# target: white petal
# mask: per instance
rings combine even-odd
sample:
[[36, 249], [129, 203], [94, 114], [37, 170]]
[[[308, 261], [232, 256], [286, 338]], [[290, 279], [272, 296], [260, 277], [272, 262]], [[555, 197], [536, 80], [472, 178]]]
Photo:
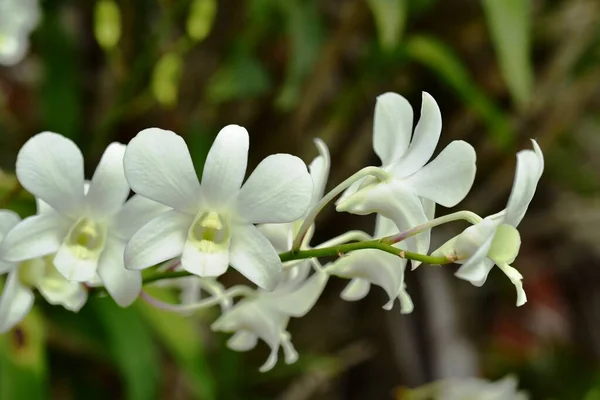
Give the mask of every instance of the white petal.
[[275, 154], [264, 159], [252, 173], [239, 192], [237, 200], [237, 210], [240, 217], [252, 223], [274, 223], [291, 222], [303, 216], [307, 210], [311, 200], [313, 187], [312, 180], [306, 166], [302, 160], [297, 157], [287, 154]]
[[[87, 300], [88, 295], [84, 285], [78, 282], [71, 282], [66, 279], [52, 266], [48, 266], [42, 264], [44, 275], [38, 281], [36, 285], [41, 295], [45, 298], [47, 302], [53, 305], [60, 305], [69, 310], [75, 312], [79, 311], [83, 306]], [[41, 262], [46, 263], [51, 263], [52, 259], [47, 257]]]
[[467, 264], [463, 265], [456, 271], [455, 276], [461, 279], [468, 281], [475, 286], [480, 287], [486, 282], [489, 273], [494, 266], [494, 262], [488, 258], [484, 258], [478, 262], [474, 262]]
[[396, 224], [391, 219], [384, 217], [377, 213], [375, 229], [374, 238], [381, 238], [393, 235], [399, 233]]
[[92, 255], [89, 257], [82, 257], [76, 249], [69, 243], [65, 239], [59, 248], [53, 260], [54, 265], [59, 272], [67, 279], [71, 281], [82, 282], [86, 282], [94, 279], [96, 275], [100, 254]]
[[442, 122], [440, 109], [432, 96], [425, 92], [422, 92], [422, 100], [421, 115], [416, 127], [415, 132], [409, 147], [404, 156], [398, 163], [394, 164], [393, 169], [395, 175], [399, 177], [407, 177], [419, 170], [430, 160], [438, 143], [442, 127]]
[[195, 214], [201, 197], [200, 186], [187, 145], [182, 138], [173, 132], [156, 128], [149, 128], [140, 132], [130, 142], [125, 153], [124, 162], [125, 175], [131, 187], [136, 193], [181, 211]]
[[60, 135], [49, 132], [43, 132], [29, 139], [21, 149], [17, 157], [16, 168], [16, 174], [23, 187], [35, 196], [40, 198], [56, 210], [65, 215], [74, 216], [78, 215], [84, 203], [84, 194], [83, 189], [84, 181], [83, 158], [80, 150], [74, 142]]
[[534, 146], [534, 151], [528, 150], [523, 150], [517, 153], [517, 166], [513, 185], [506, 209], [505, 223], [509, 224], [515, 227], [520, 223], [534, 195], [539, 180], [543, 171], [544, 165], [543, 156], [539, 147], [535, 141], [532, 141]]
[[359, 278], [353, 278], [346, 286], [340, 295], [343, 300], [348, 301], [355, 301], [363, 299], [370, 291], [370, 284], [367, 280]]
[[423, 206], [424, 212], [428, 221], [433, 220], [435, 216], [435, 212], [436, 204], [435, 202], [429, 199], [425, 198], [421, 198], [421, 202]]
[[14, 269], [9, 275], [0, 298], [0, 333], [4, 333], [12, 328], [22, 320], [32, 308], [34, 300], [34, 295], [32, 291], [21, 284], [18, 278], [18, 269]]
[[409, 102], [399, 94], [389, 92], [378, 96], [375, 109], [373, 133], [373, 147], [375, 152], [379, 157], [383, 165], [389, 165], [403, 156], [410, 142], [413, 125], [413, 111]]
[[126, 240], [130, 239], [136, 231], [159, 215], [170, 209], [168, 207], [149, 199], [139, 195], [135, 195], [129, 199], [112, 219], [112, 223], [110, 228], [110, 232], [120, 238]]
[[402, 289], [400, 290], [399, 295], [398, 297], [400, 302], [401, 312], [403, 314], [411, 314], [414, 309], [414, 304], [411, 297], [410, 296], [407, 292], [406, 289], [406, 285], [403, 285]]
[[[3, 239], [10, 230], [19, 223], [20, 217], [15, 213], [11, 211], [7, 210], [0, 210], [0, 243]], [[6, 273], [17, 266], [13, 263], [0, 261], [0, 274]]]
[[230, 261], [233, 268], [234, 268], [251, 281], [263, 289], [271, 291], [276, 287], [281, 278], [282, 264], [277, 253], [266, 237], [255, 226], [248, 224], [239, 224], [232, 227], [232, 234], [230, 248]]
[[[391, 219], [396, 224], [398, 231], [404, 231], [427, 222], [421, 202], [418, 197], [404, 187], [401, 182], [395, 181], [385, 183], [381, 183], [371, 188], [363, 189], [355, 194], [355, 196], [361, 196], [361, 191], [365, 191], [362, 201], [356, 205], [353, 209], [347, 211], [361, 215], [376, 212], [387, 218]], [[428, 230], [419, 234], [404, 240], [401, 245], [403, 249], [421, 254], [425, 254], [429, 251], [430, 235], [430, 231]], [[412, 261], [413, 269], [421, 263]], [[337, 211], [345, 211], [338, 206]]]
[[313, 181], [313, 192], [311, 202], [311, 207], [315, 206], [321, 199], [323, 197], [327, 182], [331, 163], [329, 151], [325, 142], [320, 139], [314, 139], [314, 142], [319, 152], [319, 156], [314, 159], [309, 166], [310, 175]]
[[130, 188], [124, 173], [123, 162], [126, 146], [116, 142], [110, 144], [105, 151], [96, 169], [86, 196], [86, 202], [94, 216], [101, 217], [112, 215], [118, 211], [126, 200], [130, 192]]
[[56, 252], [60, 246], [62, 241], [69, 229], [69, 221], [62, 219], [57, 213], [47, 213], [42, 215], [37, 215], [26, 218], [17, 225], [9, 232], [0, 246], [0, 258], [13, 262], [26, 260], [50, 254]]
[[244, 330], [240, 330], [233, 335], [227, 342], [227, 345], [230, 349], [241, 352], [246, 351], [253, 349], [257, 345], [258, 337], [250, 332]]
[[501, 264], [503, 265], [499, 265], [500, 269], [502, 270], [515, 286], [517, 293], [517, 298], [516, 305], [520, 306], [524, 305], [527, 301], [527, 297], [525, 292], [523, 288], [522, 282], [523, 276], [514, 268], [505, 264]]
[[217, 277], [225, 273], [229, 265], [229, 249], [227, 243], [219, 245], [209, 242], [209, 248], [203, 250], [198, 247], [198, 243], [188, 239], [185, 243], [181, 259], [181, 264], [182, 268], [191, 273], [203, 277]]
[[453, 141], [431, 162], [421, 169], [403, 181], [410, 186], [417, 195], [431, 200], [446, 207], [453, 207], [465, 197], [471, 188], [474, 181], [476, 169], [475, 161], [476, 159], [475, 151], [471, 145], [463, 141]]
[[506, 224], [501, 224], [496, 230], [492, 244], [488, 256], [491, 259], [497, 264], [509, 264], [513, 262], [517, 256], [521, 245], [521, 239], [518, 230], [510, 225]]
[[125, 254], [125, 265], [127, 269], [136, 270], [144, 269], [178, 256], [182, 254], [189, 227], [193, 221], [193, 217], [179, 212], [175, 210], [171, 210], [163, 213], [145, 225], [137, 232], [133, 236], [126, 247]]
[[29, 47], [28, 36], [27, 38], [26, 32], [18, 32], [13, 35], [3, 35], [0, 47], [0, 65], [9, 66], [13, 66], [19, 63], [25, 56]]
[[20, 222], [21, 218], [15, 212], [8, 210], [0, 210], [0, 242], [4, 238], [9, 231]]
[[489, 262], [483, 262], [488, 259], [487, 256], [493, 240], [493, 236], [491, 236], [474, 252], [472, 256], [468, 258], [455, 274], [458, 278], [469, 281], [473, 284], [480, 282], [484, 282], [490, 269], [489, 266]]
[[284, 252], [290, 250], [292, 245], [293, 238], [292, 227], [292, 223], [281, 223], [279, 224], [262, 224], [257, 226], [261, 233], [269, 240], [276, 250], [278, 252]]
[[329, 277], [327, 273], [323, 272], [316, 272], [299, 287], [293, 291], [281, 294], [277, 292], [265, 293], [265, 297], [272, 298], [272, 307], [287, 315], [299, 318], [307, 314], [317, 301], [325, 287]]
[[390, 301], [393, 302], [399, 294], [403, 287], [404, 281], [404, 272], [407, 260], [388, 253], [373, 249], [364, 249], [352, 253], [339, 259], [328, 270], [331, 274], [346, 278], [358, 278], [366, 280], [372, 284], [378, 285], [384, 289], [388, 295]]
[[142, 277], [140, 271], [134, 271], [125, 269], [124, 258], [125, 243], [119, 240], [109, 238], [99, 261], [98, 268], [98, 274], [107, 290], [116, 303], [122, 307], [127, 307], [135, 301], [141, 292], [142, 286]]
[[203, 171], [201, 185], [204, 196], [211, 206], [218, 206], [224, 203], [231, 201], [240, 189], [246, 172], [249, 144], [249, 135], [245, 128], [237, 125], [228, 125], [222, 129], [217, 136], [207, 156]]

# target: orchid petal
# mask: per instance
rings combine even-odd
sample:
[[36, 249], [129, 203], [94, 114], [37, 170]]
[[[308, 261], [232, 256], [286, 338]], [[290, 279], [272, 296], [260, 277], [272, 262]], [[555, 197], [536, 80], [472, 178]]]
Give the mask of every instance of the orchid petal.
[[409, 102], [399, 94], [389, 92], [378, 96], [376, 101], [373, 132], [373, 147], [375, 152], [379, 157], [383, 165], [389, 165], [403, 156], [407, 149], [411, 138], [413, 123], [413, 111]]
[[34, 301], [34, 295], [32, 291], [21, 284], [18, 277], [18, 269], [14, 269], [9, 274], [0, 299], [0, 333], [4, 333], [11, 329], [21, 321], [22, 321], [32, 308]]
[[203, 277], [217, 277], [225, 273], [229, 265], [229, 249], [226, 243], [218, 245], [207, 241], [209, 248], [200, 248], [197, 242], [193, 241], [188, 238], [184, 246], [181, 259], [181, 264], [182, 268], [191, 273]]
[[167, 206], [139, 195], [134, 195], [126, 202], [112, 219], [111, 230], [110, 232], [121, 239], [126, 240], [130, 239], [139, 229], [152, 220], [169, 209]]
[[0, 258], [10, 262], [22, 261], [54, 253], [58, 250], [69, 229], [67, 224], [70, 222], [63, 220], [57, 213], [48, 213], [41, 215], [37, 215], [26, 218], [13, 228], [6, 236], [0, 245]]
[[329, 151], [325, 142], [320, 139], [314, 139], [314, 142], [318, 150], [319, 154], [311, 163], [309, 166], [310, 175], [313, 181], [313, 192], [310, 206], [312, 207], [316, 205], [321, 199], [323, 197], [327, 182], [331, 163]]
[[304, 162], [297, 157], [286, 154], [276, 154], [267, 157], [256, 168], [242, 187], [238, 195], [236, 208], [240, 217], [251, 223], [278, 223], [291, 222], [303, 216], [306, 212], [312, 198], [313, 185], [311, 177]]
[[404, 180], [405, 184], [409, 186], [414, 192], [417, 195], [431, 200], [446, 207], [452, 207], [459, 203], [466, 196], [473, 184], [476, 170], [475, 162], [476, 156], [473, 147], [469, 144], [463, 141], [453, 141], [431, 162]]
[[220, 131], [211, 147], [206, 160], [203, 171], [201, 185], [204, 196], [209, 203], [213, 206], [221, 205], [232, 200], [235, 195], [240, 189], [246, 172], [249, 144], [249, 135], [245, 128], [237, 125], [228, 125]]
[[506, 264], [500, 264], [499, 267], [511, 281], [515, 287], [517, 292], [517, 298], [516, 305], [520, 306], [524, 305], [527, 301], [527, 297], [523, 287], [522, 281], [523, 277], [516, 269]]
[[[350, 209], [343, 209], [344, 203], [340, 204], [336, 209], [339, 211], [346, 211], [361, 215], [372, 213], [377, 213], [394, 221], [397, 227], [398, 231], [404, 231], [427, 222], [422, 205], [418, 197], [403, 186], [402, 182], [393, 181], [391, 182], [381, 183], [371, 187], [367, 187], [362, 189], [354, 195], [358, 200], [352, 203], [351, 197], [346, 203], [352, 206]], [[430, 240], [430, 231], [428, 230], [417, 235], [410, 237], [403, 241], [403, 247], [406, 250], [423, 254], [428, 252]], [[412, 261], [413, 269], [421, 263]]]
[[277, 292], [267, 293], [264, 295], [268, 298], [272, 297], [274, 301], [272, 305], [273, 308], [287, 315], [294, 317], [302, 317], [308, 313], [315, 304], [324, 289], [329, 277], [327, 273], [323, 272], [317, 272], [305, 281], [301, 286], [294, 290], [283, 294]]
[[125, 243], [110, 237], [98, 263], [98, 274], [110, 295], [120, 307], [127, 307], [133, 303], [138, 297], [142, 289], [142, 279], [141, 272], [129, 270], [125, 269], [124, 259]]
[[141, 270], [173, 258], [182, 254], [183, 248], [186, 240], [188, 229], [193, 220], [189, 215], [181, 213], [175, 210], [168, 210], [152, 220], [135, 233], [127, 245], [125, 251], [125, 268], [133, 270]]
[[86, 202], [93, 214], [98, 217], [102, 217], [115, 214], [124, 204], [130, 192], [130, 188], [125, 176], [123, 166], [123, 162], [126, 146], [116, 142], [110, 144], [105, 151], [96, 169], [86, 196]]
[[506, 209], [505, 223], [512, 225], [514, 227], [518, 226], [528, 208], [529, 204], [533, 197], [539, 180], [543, 171], [544, 163], [542, 152], [536, 142], [532, 140], [534, 151], [528, 150], [523, 150], [517, 153], [517, 165], [513, 185]]
[[227, 341], [227, 347], [233, 350], [241, 352], [247, 351], [252, 349], [256, 347], [258, 341], [258, 337], [254, 334], [249, 331], [244, 330], [240, 330], [235, 332], [233, 336]]
[[138, 194], [183, 212], [195, 214], [201, 197], [200, 186], [187, 145], [182, 138], [173, 132], [156, 128], [150, 128], [141, 131], [130, 142], [125, 153], [124, 162], [125, 175], [132, 189]]
[[493, 240], [493, 236], [489, 236], [480, 246], [464, 263], [455, 274], [458, 278], [469, 281], [473, 284], [481, 282], [485, 282], [490, 269], [488, 267], [490, 263], [483, 260], [489, 260], [487, 256]]
[[421, 115], [416, 127], [412, 140], [408, 149], [404, 155], [397, 163], [393, 164], [393, 170], [396, 176], [400, 178], [407, 177], [420, 170], [431, 158], [438, 143], [442, 127], [442, 121], [440, 109], [432, 96], [425, 92], [422, 92], [422, 100]]
[[100, 253], [81, 256], [76, 248], [70, 243], [63, 241], [56, 254], [53, 260], [54, 265], [59, 272], [69, 281], [84, 282], [92, 280], [96, 276]]
[[69, 216], [77, 216], [84, 204], [84, 194], [83, 190], [84, 180], [84, 167], [82, 153], [73, 141], [55, 133], [49, 132], [44, 132], [34, 136], [25, 143], [19, 152], [16, 163], [16, 174], [19, 181], [26, 190], [43, 200], [60, 213]]
[[346, 301], [357, 301], [363, 299], [369, 293], [371, 284], [366, 279], [358, 278], [353, 278], [346, 286], [339, 296]]
[[268, 240], [255, 226], [248, 224], [240, 224], [232, 227], [232, 234], [230, 248], [230, 261], [233, 268], [234, 268], [251, 281], [263, 289], [271, 291], [276, 287], [280, 279], [280, 275], [282, 270], [282, 264], [276, 251]]
[[46, 265], [53, 262], [51, 257], [46, 257], [43, 259], [39, 259], [41, 263], [41, 275], [36, 285], [37, 289], [47, 302], [53, 305], [61, 305], [66, 309], [75, 312], [79, 311], [83, 306], [87, 300], [88, 295], [84, 285], [78, 282], [70, 282], [63, 276], [59, 272], [53, 265]]
[[260, 231], [271, 243], [277, 252], [284, 252], [290, 250], [292, 245], [293, 238], [292, 227], [292, 223], [282, 223], [278, 224], [261, 224], [257, 226]]

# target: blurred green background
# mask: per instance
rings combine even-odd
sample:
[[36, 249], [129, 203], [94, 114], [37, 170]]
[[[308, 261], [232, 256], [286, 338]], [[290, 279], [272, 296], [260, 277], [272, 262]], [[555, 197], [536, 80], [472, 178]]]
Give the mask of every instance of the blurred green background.
[[[92, 298], [78, 315], [38, 302], [36, 310], [16, 329], [0, 337], [0, 399], [327, 399], [403, 399], [400, 389], [454, 376], [483, 376], [494, 380], [513, 372], [533, 399], [600, 400], [600, 85], [600, 2], [591, 0], [219, 0], [41, 0], [42, 18], [33, 34], [27, 58], [14, 67], [0, 67], [0, 203], [26, 215], [35, 211], [31, 199], [15, 190], [14, 161], [20, 146], [33, 134], [47, 129], [74, 139], [85, 154], [88, 171], [92, 172], [108, 142], [127, 142], [141, 129], [157, 126], [184, 136], [199, 167], [219, 129], [230, 122], [245, 126], [251, 134], [251, 167], [270, 152], [293, 152], [308, 161], [317, 154], [311, 139], [319, 136], [329, 145], [333, 159], [330, 188], [363, 166], [377, 162], [371, 148], [372, 118], [376, 95], [390, 90], [401, 93], [419, 110], [421, 91], [429, 91], [441, 106], [444, 122], [440, 149], [451, 140], [466, 139], [478, 149], [478, 176], [471, 194], [458, 207], [486, 215], [504, 208], [511, 186], [517, 149], [530, 148], [529, 138], [537, 138], [546, 155], [546, 169], [530, 211], [520, 228], [524, 243], [515, 265], [522, 273], [530, 302], [516, 309], [513, 286], [495, 269], [483, 289], [452, 277], [455, 267], [423, 267], [407, 274], [408, 288], [416, 305], [413, 315], [381, 310], [385, 295], [376, 289], [363, 302], [347, 303], [338, 298], [345, 282], [332, 280], [317, 306], [304, 319], [292, 321], [290, 329], [301, 357], [299, 362], [262, 375], [257, 371], [269, 350], [263, 345], [248, 353], [235, 353], [223, 346], [227, 336], [210, 332], [208, 327], [219, 311], [211, 310], [186, 318], [156, 310], [140, 301], [123, 310], [108, 299]], [[336, 214], [330, 209], [318, 218], [316, 242], [350, 229], [372, 230], [373, 218]], [[464, 227], [455, 225], [434, 232], [432, 249]], [[174, 293], [152, 288], [154, 295], [175, 301]]]

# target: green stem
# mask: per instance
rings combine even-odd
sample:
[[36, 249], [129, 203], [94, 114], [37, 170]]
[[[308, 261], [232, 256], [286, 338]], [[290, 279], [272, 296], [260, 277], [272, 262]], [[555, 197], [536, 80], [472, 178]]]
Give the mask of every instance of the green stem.
[[333, 189], [322, 198], [317, 205], [313, 207], [303, 222], [293, 241], [292, 249], [295, 251], [299, 249], [302, 243], [304, 237], [312, 225], [316, 217], [324, 207], [347, 188], [357, 181], [367, 176], [374, 176], [382, 180], [388, 179], [390, 174], [378, 167], [371, 167], [373, 166], [364, 168], [348, 178]]
[[[339, 256], [354, 251], [366, 249], [374, 249], [386, 252], [402, 258], [420, 261], [425, 263], [437, 265], [449, 264], [457, 261], [445, 256], [435, 257], [403, 250], [381, 241], [381, 239], [370, 240], [358, 242], [341, 244], [333, 246], [303, 250], [294, 251], [292, 250], [278, 254], [282, 262], [313, 258], [335, 256]], [[143, 284], [147, 284], [164, 279], [171, 279], [183, 277], [192, 276], [189, 272], [181, 270], [182, 271], [175, 271], [155, 272], [147, 276], [143, 280]]]
[[453, 213], [440, 217], [436, 218], [428, 222], [405, 231], [394, 235], [383, 238], [381, 241], [388, 244], [393, 244], [401, 242], [408, 238], [416, 235], [422, 232], [443, 224], [459, 220], [465, 220], [472, 224], [476, 224], [482, 221], [481, 217], [474, 213], [469, 211], [461, 211]]

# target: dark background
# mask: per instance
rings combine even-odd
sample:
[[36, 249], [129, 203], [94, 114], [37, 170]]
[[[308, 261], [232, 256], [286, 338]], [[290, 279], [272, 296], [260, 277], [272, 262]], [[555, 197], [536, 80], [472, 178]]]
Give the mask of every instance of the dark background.
[[[457, 207], [485, 215], [501, 210], [507, 202], [515, 167], [515, 151], [530, 147], [529, 138], [536, 138], [543, 149], [547, 165], [530, 210], [520, 228], [523, 244], [515, 266], [522, 272], [529, 303], [516, 309], [514, 287], [496, 268], [482, 289], [453, 277], [454, 266], [435, 267], [424, 265], [406, 275], [415, 306], [413, 315], [380, 309], [386, 299], [378, 287], [363, 302], [347, 303], [338, 298], [345, 282], [333, 278], [316, 307], [303, 319], [291, 321], [290, 330], [301, 357], [299, 362], [261, 375], [257, 370], [268, 353], [264, 344], [249, 353], [233, 353], [223, 345], [227, 337], [208, 330], [218, 310], [207, 311], [187, 319], [157, 311], [139, 301], [129, 309], [120, 309], [109, 300], [93, 298], [78, 315], [41, 303], [17, 330], [0, 337], [0, 399], [106, 399], [403, 399], [398, 389], [455, 376], [482, 376], [493, 380], [514, 373], [533, 399], [600, 399], [600, 229], [600, 2], [579, 0], [369, 0], [220, 0], [119, 0], [116, 15], [97, 1], [43, 0], [42, 19], [33, 33], [27, 58], [14, 67], [0, 67], [0, 167], [0, 202], [24, 215], [34, 211], [30, 197], [15, 191], [13, 168], [18, 149], [32, 134], [49, 129], [71, 138], [82, 148], [90, 174], [108, 142], [128, 142], [139, 130], [156, 125], [184, 136], [199, 168], [217, 131], [228, 123], [246, 126], [251, 136], [250, 171], [266, 154], [289, 151], [309, 161], [317, 154], [311, 139], [321, 137], [333, 153], [329, 188], [364, 166], [377, 163], [370, 144], [375, 96], [390, 90], [408, 97], [418, 116], [422, 90], [431, 93], [441, 106], [444, 124], [438, 151], [455, 138], [470, 141], [478, 152], [478, 174], [471, 194]], [[351, 229], [372, 230], [373, 218], [337, 214], [330, 208], [319, 217], [315, 243]], [[434, 232], [432, 249], [465, 227], [457, 222]], [[437, 215], [449, 212], [440, 206]]]

